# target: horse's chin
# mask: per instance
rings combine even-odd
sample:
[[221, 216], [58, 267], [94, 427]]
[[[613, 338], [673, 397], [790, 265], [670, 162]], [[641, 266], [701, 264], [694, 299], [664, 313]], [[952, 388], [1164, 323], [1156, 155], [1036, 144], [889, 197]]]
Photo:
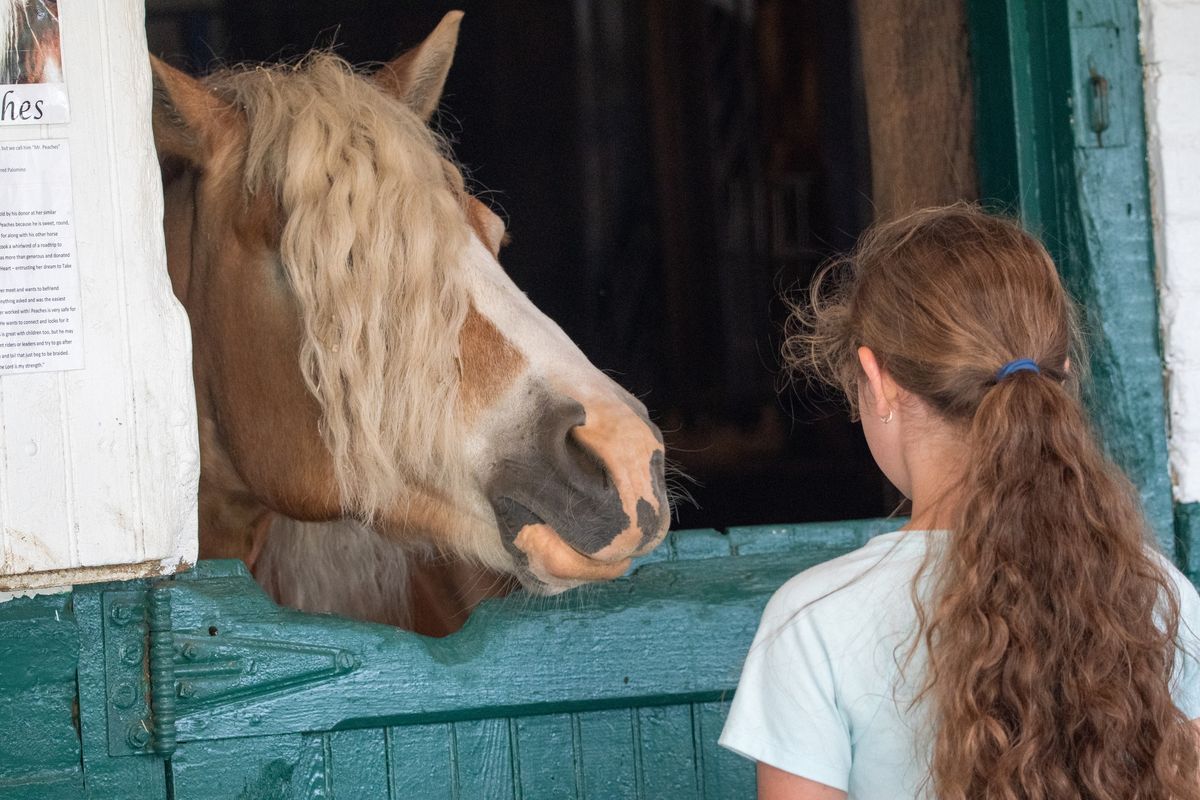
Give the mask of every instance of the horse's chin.
[[521, 570], [517, 575], [518, 580], [525, 591], [533, 595], [545, 597], [550, 597], [562, 594], [572, 589], [590, 582], [585, 580], [562, 580], [554, 579], [548, 582], [533, 575], [526, 570]]
[[513, 562], [512, 571], [528, 593], [545, 596], [557, 595], [587, 583], [611, 580], [623, 575], [632, 563], [631, 557], [603, 560], [597, 559], [573, 547], [548, 523], [528, 506], [510, 498], [502, 497], [493, 502], [499, 532]]

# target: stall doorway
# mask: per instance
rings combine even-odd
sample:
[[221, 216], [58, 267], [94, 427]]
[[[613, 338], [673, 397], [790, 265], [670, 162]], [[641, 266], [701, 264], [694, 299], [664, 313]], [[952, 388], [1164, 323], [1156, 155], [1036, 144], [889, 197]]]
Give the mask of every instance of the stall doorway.
[[220, 63], [295, 58], [312, 47], [332, 47], [355, 64], [383, 61], [419, 41], [451, 7], [467, 12], [438, 124], [475, 187], [509, 220], [512, 239], [501, 260], [515, 280], [577, 342], [591, 360], [644, 400], [664, 431], [680, 494], [675, 527], [718, 527], [872, 517], [892, 513], [901, 499], [877, 471], [857, 427], [842, 406], [812, 386], [787, 386], [779, 355], [785, 292], [802, 292], [823, 260], [848, 248], [874, 216], [911, 205], [974, 197], [969, 75], [961, 0], [920, 0], [915, 3], [823, 0], [577, 0], [513, 4], [502, 0], [412, 1], [400, 11], [381, 0], [294, 0], [286, 4], [252, 0], [148, 0], [150, 49], [199, 74]]

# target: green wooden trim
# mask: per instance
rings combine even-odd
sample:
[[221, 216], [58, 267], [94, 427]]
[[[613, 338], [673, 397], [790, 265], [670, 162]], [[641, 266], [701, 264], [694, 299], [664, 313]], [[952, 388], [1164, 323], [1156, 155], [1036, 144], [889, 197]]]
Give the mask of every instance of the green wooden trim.
[[[1175, 554], [1174, 522], [1166, 443], [1166, 420], [1150, 215], [1136, 3], [1085, 0], [967, 0], [976, 78], [978, 163], [984, 200], [1019, 211], [1024, 221], [1044, 238], [1076, 299], [1083, 305], [1091, 353], [1091, 379], [1088, 400], [1101, 437], [1140, 490], [1149, 523], [1167, 552]], [[1098, 137], [1090, 130], [1092, 69], [1108, 83], [1110, 128]]]
[[1200, 503], [1181, 503], [1176, 506], [1176, 535], [1181, 554], [1180, 562], [1183, 570], [1192, 582], [1200, 586]]
[[69, 800], [83, 797], [83, 775], [80, 741], [73, 723], [79, 641], [69, 594], [16, 599], [0, 604], [0, 800]]

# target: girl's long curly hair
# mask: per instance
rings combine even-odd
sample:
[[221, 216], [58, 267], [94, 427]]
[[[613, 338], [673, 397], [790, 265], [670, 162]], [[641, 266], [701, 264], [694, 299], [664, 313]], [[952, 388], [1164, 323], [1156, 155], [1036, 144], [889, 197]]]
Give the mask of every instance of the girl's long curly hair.
[[[1154, 553], [1136, 493], [1122, 472], [1106, 457], [1094, 437], [1077, 392], [1083, 364], [1075, 310], [1044, 247], [1015, 223], [963, 204], [918, 212], [869, 230], [851, 255], [825, 268], [808, 302], [794, 313], [784, 355], [795, 369], [840, 388], [853, 405], [862, 376], [855, 351], [865, 344], [895, 381], [960, 432], [966, 453], [960, 479], [952, 492], [955, 528], [941, 554], [931, 594], [918, 605], [919, 628], [913, 646], [925, 645], [929, 660], [920, 695], [932, 710], [932, 788], [940, 800], [1200, 800], [1200, 761], [1195, 730], [1172, 702], [1170, 687], [1178, 640], [1179, 602], [1172, 579]], [[996, 382], [1002, 365], [1022, 357], [1035, 360], [1041, 372], [1023, 371]]]

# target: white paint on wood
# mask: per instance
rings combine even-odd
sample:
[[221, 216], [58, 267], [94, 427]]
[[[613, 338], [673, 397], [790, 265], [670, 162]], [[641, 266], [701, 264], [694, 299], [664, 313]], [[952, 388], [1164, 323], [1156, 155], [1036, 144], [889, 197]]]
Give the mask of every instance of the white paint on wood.
[[0, 128], [0, 140], [65, 138], [69, 141], [82, 305], [85, 370], [0, 377], [0, 591], [168, 573], [196, 560], [196, 496], [199, 465], [187, 319], [173, 295], [165, 267], [160, 180], [150, 127], [150, 79], [141, 0], [83, 0], [61, 4], [63, 59], [71, 109], [70, 124]]
[[1195, 0], [1141, 0], [1141, 31], [1145, 77], [1146, 111], [1162, 324], [1169, 398], [1170, 455], [1176, 498], [1179, 502], [1200, 502], [1200, 190], [1200, 46], [1200, 3]]

